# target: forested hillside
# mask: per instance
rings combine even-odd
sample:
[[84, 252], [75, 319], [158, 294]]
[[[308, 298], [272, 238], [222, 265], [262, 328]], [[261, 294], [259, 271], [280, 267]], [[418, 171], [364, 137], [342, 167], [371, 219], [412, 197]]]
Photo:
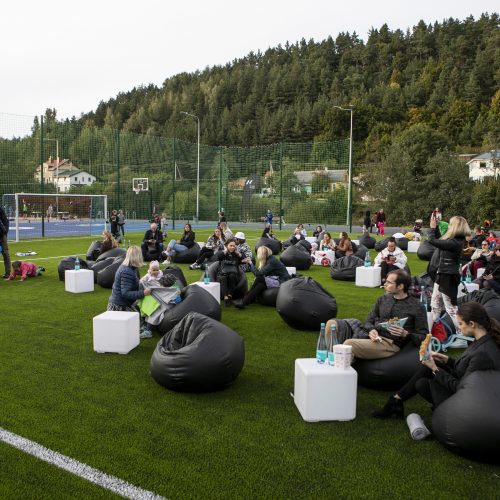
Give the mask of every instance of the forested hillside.
[[336, 109], [334, 105], [355, 105], [354, 130], [356, 161], [379, 161], [386, 147], [397, 136], [414, 125], [427, 125], [444, 136], [455, 151], [497, 147], [499, 131], [500, 91], [500, 42], [498, 13], [462, 20], [449, 19], [429, 26], [422, 22], [405, 32], [384, 25], [371, 31], [365, 43], [357, 34], [343, 33], [320, 42], [302, 40], [248, 55], [225, 65], [208, 68], [192, 74], [180, 74], [166, 80], [161, 88], [152, 85], [121, 93], [116, 98], [100, 103], [95, 112], [84, 114], [81, 119], [84, 123], [141, 133], [195, 140], [197, 127], [179, 111], [187, 111], [201, 117], [202, 142], [211, 145], [247, 145], [274, 143], [281, 141], [305, 142], [346, 138], [349, 126], [349, 114]]

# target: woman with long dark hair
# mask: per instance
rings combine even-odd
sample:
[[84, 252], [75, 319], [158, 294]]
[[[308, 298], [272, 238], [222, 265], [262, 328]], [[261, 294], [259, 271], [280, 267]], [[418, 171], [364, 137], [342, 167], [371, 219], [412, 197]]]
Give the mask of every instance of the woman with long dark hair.
[[432, 352], [432, 356], [427, 360], [422, 361], [422, 365], [407, 383], [391, 397], [383, 408], [372, 413], [377, 418], [387, 418], [393, 416], [400, 418], [404, 418], [404, 408], [403, 403], [418, 393], [436, 407], [456, 392], [462, 379], [474, 371], [483, 370], [500, 370], [500, 323], [494, 319], [489, 318], [483, 306], [476, 302], [469, 301], [460, 305], [457, 312], [458, 325], [463, 335], [474, 339], [461, 356], [455, 359], [444, 354]]
[[205, 261], [213, 257], [215, 253], [225, 250], [224, 249], [225, 238], [220, 228], [218, 226], [211, 235], [208, 239], [206, 244], [201, 250], [199, 255], [195, 262], [188, 267], [192, 270], [201, 268]]
[[172, 239], [169, 243], [166, 250], [162, 253], [166, 258], [166, 263], [169, 264], [170, 262], [170, 258], [176, 253], [180, 253], [184, 252], [195, 245], [195, 233], [192, 229], [192, 225], [188, 223], [184, 225], [184, 230], [183, 234], [179, 240]]
[[217, 257], [220, 263], [217, 275], [217, 280], [220, 284], [225, 306], [228, 307], [232, 305], [232, 300], [233, 294], [237, 286], [242, 272], [240, 269], [244, 256], [239, 253], [237, 249], [236, 239], [230, 238], [225, 241], [225, 247], [223, 251], [218, 253]]

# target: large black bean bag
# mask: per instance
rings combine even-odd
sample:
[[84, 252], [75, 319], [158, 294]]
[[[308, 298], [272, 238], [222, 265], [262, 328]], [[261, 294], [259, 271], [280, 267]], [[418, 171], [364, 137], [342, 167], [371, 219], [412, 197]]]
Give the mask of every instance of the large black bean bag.
[[96, 260], [96, 262], [103, 260], [110, 257], [116, 257], [121, 256], [125, 257], [126, 253], [125, 249], [120, 247], [116, 247], [109, 250], [100, 255], [99, 256]]
[[187, 281], [183, 273], [183, 272], [178, 266], [170, 264], [163, 271], [163, 275], [165, 275], [169, 274], [174, 276], [179, 287], [179, 288], [183, 288], [187, 286]]
[[279, 292], [279, 288], [278, 287], [276, 288], [272, 288], [264, 290], [257, 298], [257, 302], [262, 305], [271, 307], [275, 307], [276, 306], [277, 298]]
[[[237, 285], [232, 295], [233, 299], [243, 298], [246, 293], [248, 289], [248, 282], [245, 272], [241, 271], [239, 276], [239, 280]], [[219, 281], [218, 276], [219, 274], [220, 260], [209, 265], [207, 272], [209, 279], [214, 282]], [[221, 300], [224, 296], [224, 291], [221, 285]]]
[[375, 246], [375, 250], [378, 252], [379, 252], [386, 248], [388, 243], [388, 237], [385, 238], [376, 242]]
[[332, 265], [330, 270], [330, 274], [331, 278], [335, 280], [346, 281], [355, 281], [356, 272], [356, 268], [364, 265], [364, 260], [354, 256], [345, 256], [335, 260]]
[[298, 270], [306, 270], [310, 268], [312, 264], [311, 254], [307, 251], [305, 247], [298, 243], [295, 245], [290, 246], [280, 255], [280, 259], [286, 267], [294, 267]]
[[281, 248], [282, 246], [280, 241], [278, 240], [273, 239], [265, 237], [261, 237], [257, 242], [255, 246], [255, 252], [256, 254], [258, 248], [262, 246], [265, 246], [270, 249], [273, 253], [273, 255], [277, 255], [281, 252]]
[[183, 252], [175, 253], [172, 259], [173, 262], [178, 263], [191, 264], [195, 262], [199, 255], [201, 248], [197, 242], [192, 247]]
[[[73, 256], [64, 258], [59, 264], [58, 269], [59, 281], [65, 281], [65, 270], [74, 270], [75, 266], [76, 257]], [[80, 269], [88, 269], [87, 261], [80, 259]]]
[[364, 245], [366, 248], [371, 249], [375, 249], [376, 239], [370, 236], [369, 233], [364, 233], [358, 238], [360, 245]]
[[353, 366], [358, 373], [358, 380], [359, 384], [370, 389], [385, 390], [396, 390], [402, 387], [413, 375], [421, 365], [419, 359], [419, 347], [409, 342], [396, 354], [388, 358], [370, 360], [356, 359]]
[[150, 371], [152, 376], [158, 384], [175, 391], [196, 392], [204, 392], [213, 391], [224, 388], [235, 380], [241, 371], [244, 363], [244, 341], [238, 334], [223, 324], [199, 313], [190, 312], [172, 329], [160, 340], [151, 358]]
[[357, 251], [353, 254], [354, 256], [359, 258], [363, 260], [364, 261], [367, 252], [369, 251], [367, 247], [360, 243], [357, 247]]
[[[408, 239], [406, 238], [396, 238], [396, 244], [401, 250], [406, 251], [407, 251], [408, 247]], [[386, 237], [375, 244], [375, 249], [379, 252], [386, 248], [390, 237]]]
[[478, 459], [498, 462], [500, 458], [500, 371], [474, 371], [462, 380], [457, 392], [440, 404], [432, 414], [432, 431], [436, 438], [451, 451]]
[[301, 276], [289, 280], [282, 284], [279, 288], [276, 304], [276, 308], [281, 317], [287, 324], [293, 328], [301, 330], [319, 330], [321, 323], [325, 323], [330, 319], [336, 317], [337, 311], [336, 299], [316, 281], [309, 277]]
[[89, 261], [96, 261], [100, 254], [100, 250], [102, 245], [102, 241], [93, 241], [90, 245], [87, 251], [86, 256], [86, 260]]
[[304, 239], [305, 240], [299, 240], [296, 244], [297, 247], [299, 245], [305, 248], [309, 254], [311, 254], [310, 253], [312, 249], [312, 244], [308, 241]]
[[124, 256], [117, 256], [117, 257], [106, 259], [106, 263], [109, 260], [113, 260], [107, 266], [97, 272], [96, 278], [96, 283], [102, 287], [105, 288], [111, 289], [113, 285], [116, 273], [118, 269], [122, 264], [124, 260]]
[[162, 252], [160, 248], [157, 248], [153, 250], [148, 249], [143, 255], [144, 261], [146, 262], [150, 262], [156, 260], [160, 261], [163, 259]]
[[434, 252], [436, 248], [427, 240], [423, 240], [422, 242], [421, 240], [419, 247], [417, 251], [417, 255], [420, 260], [430, 261]]
[[99, 261], [93, 262], [91, 262], [87, 261], [88, 268], [92, 270], [94, 273], [94, 282], [97, 283], [97, 275], [100, 271], [104, 269], [114, 262], [115, 257], [110, 257]]
[[161, 333], [164, 334], [170, 330], [185, 317], [188, 313], [193, 311], [217, 320], [221, 319], [221, 310], [220, 305], [213, 296], [201, 287], [196, 285], [192, 285], [184, 288], [181, 292], [181, 302], [165, 312], [163, 319], [156, 329]]
[[407, 238], [403, 237], [404, 238], [397, 238], [396, 240], [396, 244], [401, 250], [406, 251], [408, 250], [408, 244], [409, 240]]

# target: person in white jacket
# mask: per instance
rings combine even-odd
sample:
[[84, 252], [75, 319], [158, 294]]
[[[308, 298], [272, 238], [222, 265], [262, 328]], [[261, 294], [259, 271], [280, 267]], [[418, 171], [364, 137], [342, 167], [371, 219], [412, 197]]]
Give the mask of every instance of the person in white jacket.
[[387, 247], [380, 252], [376, 257], [374, 261], [374, 267], [381, 267], [381, 279], [382, 287], [389, 272], [399, 269], [403, 269], [407, 263], [407, 258], [403, 251], [396, 245], [396, 241], [394, 237], [390, 237], [388, 241]]

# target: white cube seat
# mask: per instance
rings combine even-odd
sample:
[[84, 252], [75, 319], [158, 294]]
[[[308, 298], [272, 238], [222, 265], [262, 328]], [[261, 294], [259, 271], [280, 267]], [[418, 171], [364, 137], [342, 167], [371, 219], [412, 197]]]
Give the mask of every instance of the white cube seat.
[[351, 366], [347, 369], [338, 369], [327, 364], [318, 364], [315, 358], [295, 359], [294, 401], [303, 419], [310, 422], [334, 420], [342, 421], [353, 420], [356, 416], [357, 380], [357, 373]]
[[290, 276], [292, 276], [296, 274], [296, 267], [286, 267], [287, 270]]
[[305, 240], [312, 244], [313, 243], [317, 243], [317, 238], [313, 237], [305, 237]]
[[221, 291], [220, 284], [219, 282], [212, 282], [206, 283], [202, 281], [198, 281], [191, 284], [199, 286], [209, 293], [216, 299], [219, 304], [220, 302], [220, 295]]
[[65, 270], [65, 291], [73, 293], [77, 293], [94, 292], [94, 273], [92, 270], [84, 269], [78, 270]]
[[113, 311], [107, 311], [93, 318], [93, 343], [94, 351], [101, 353], [108, 352], [126, 354], [136, 347], [140, 342], [139, 332], [140, 330], [140, 321], [138, 312]]
[[368, 287], [372, 288], [377, 287], [381, 285], [381, 268], [379, 267], [370, 266], [370, 267], [361, 266], [356, 268], [355, 285], [361, 287]]
[[418, 250], [420, 245], [420, 241], [409, 241], [408, 244], [408, 252], [411, 253], [417, 253]]

